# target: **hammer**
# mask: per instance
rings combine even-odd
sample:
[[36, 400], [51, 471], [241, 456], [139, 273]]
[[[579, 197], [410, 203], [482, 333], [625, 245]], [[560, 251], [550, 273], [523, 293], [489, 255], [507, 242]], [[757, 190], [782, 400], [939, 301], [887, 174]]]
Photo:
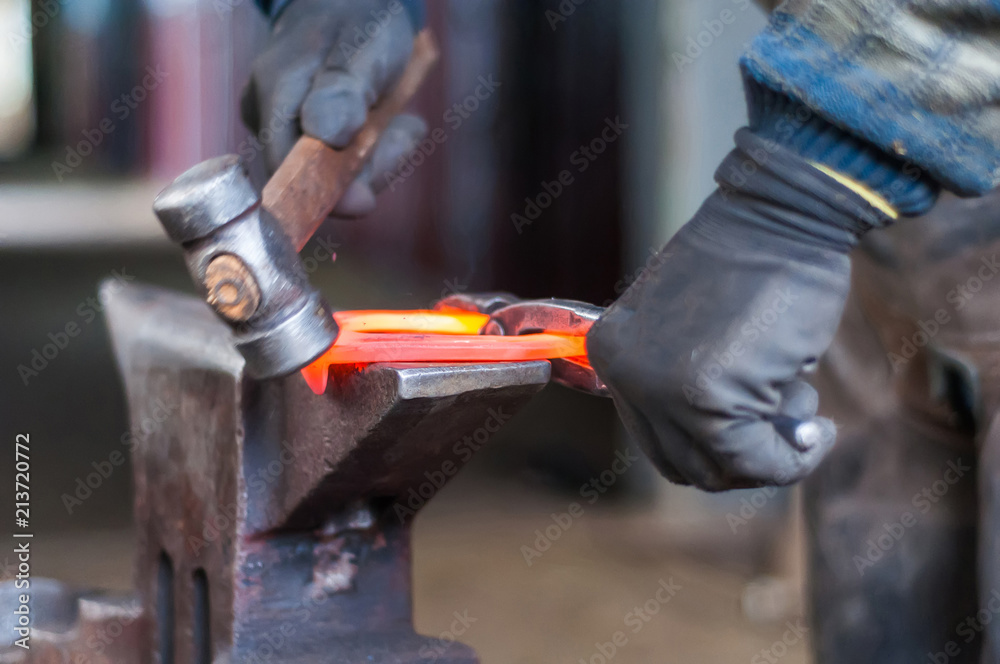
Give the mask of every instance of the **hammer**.
[[339, 332], [328, 305], [309, 281], [298, 254], [332, 210], [365, 163], [389, 121], [406, 106], [439, 56], [432, 35], [425, 29], [417, 35], [410, 60], [395, 87], [368, 112], [367, 119], [350, 144], [339, 151], [312, 137], [301, 136], [259, 195], [249, 180], [246, 166], [236, 154], [209, 159], [183, 173], [157, 196], [153, 209], [170, 239], [182, 246], [188, 270], [207, 303], [234, 330], [236, 346], [245, 359], [247, 374], [259, 379], [279, 377], [307, 366], [333, 344]]

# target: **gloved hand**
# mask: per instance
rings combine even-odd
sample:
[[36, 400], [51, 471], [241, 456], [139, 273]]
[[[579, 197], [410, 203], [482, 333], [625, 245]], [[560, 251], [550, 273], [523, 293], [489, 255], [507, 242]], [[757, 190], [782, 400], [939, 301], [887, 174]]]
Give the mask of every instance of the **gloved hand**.
[[607, 383], [624, 424], [664, 474], [674, 481], [714, 490], [794, 483], [816, 467], [833, 444], [835, 433], [832, 422], [816, 416], [817, 396], [801, 375], [831, 343], [850, 287], [849, 251], [868, 228], [884, 225], [890, 220], [855, 193], [785, 149], [743, 130], [737, 134], [737, 148], [723, 163], [715, 176], [721, 185], [690, 222], [675, 235], [652, 264], [592, 328], [588, 336], [588, 353], [598, 376]]
[[[292, 0], [278, 16], [264, 50], [254, 62], [251, 79], [242, 97], [242, 117], [261, 143], [269, 172], [275, 171], [303, 131], [337, 149], [346, 146], [365, 121], [368, 109], [397, 82], [412, 52], [415, 28], [408, 13], [398, 0]], [[385, 187], [387, 172], [425, 136], [426, 124], [414, 115], [398, 115], [383, 133], [368, 165], [345, 193], [333, 214], [337, 216], [362, 216], [374, 208], [376, 193]]]

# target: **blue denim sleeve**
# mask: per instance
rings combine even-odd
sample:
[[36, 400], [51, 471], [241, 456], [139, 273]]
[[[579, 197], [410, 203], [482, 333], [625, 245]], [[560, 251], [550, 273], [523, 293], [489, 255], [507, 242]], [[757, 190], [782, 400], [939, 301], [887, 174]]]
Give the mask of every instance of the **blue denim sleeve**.
[[[409, 15], [416, 31], [423, 28], [426, 20], [426, 12], [424, 0], [391, 0], [390, 1], [397, 2], [405, 8]], [[255, 0], [256, 3], [267, 16], [274, 20], [285, 6], [287, 6], [293, 0]]]
[[787, 0], [773, 12], [768, 27], [752, 42], [741, 63], [749, 92], [759, 84], [797, 100], [834, 124], [925, 170], [944, 187], [963, 195], [979, 195], [1000, 185], [1000, 0]]

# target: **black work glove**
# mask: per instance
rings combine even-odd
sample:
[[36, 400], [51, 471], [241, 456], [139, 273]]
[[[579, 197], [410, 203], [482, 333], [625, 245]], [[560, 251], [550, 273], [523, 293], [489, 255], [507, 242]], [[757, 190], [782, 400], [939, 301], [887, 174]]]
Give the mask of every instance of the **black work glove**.
[[[346, 146], [366, 120], [367, 111], [397, 82], [411, 54], [416, 31], [409, 14], [398, 0], [292, 0], [279, 14], [265, 48], [254, 62], [252, 76], [242, 99], [243, 122], [258, 136], [269, 172], [275, 171], [303, 131], [337, 149]], [[363, 216], [374, 208], [376, 193], [385, 187], [385, 175], [426, 135], [426, 123], [412, 115], [399, 115], [391, 122], [374, 149], [372, 158], [333, 211], [334, 216]]]
[[888, 224], [888, 217], [868, 204], [863, 198], [785, 149], [743, 130], [737, 133], [737, 149], [726, 158], [715, 176], [720, 186], [689, 223], [674, 236], [652, 264], [592, 328], [588, 336], [588, 352], [595, 370], [608, 386], [628, 431], [669, 479], [711, 490], [789, 484], [802, 478], [819, 464], [834, 442], [835, 432], [831, 421], [816, 417], [817, 396], [801, 376], [831, 344], [849, 291], [850, 273], [849, 251], [867, 229]]

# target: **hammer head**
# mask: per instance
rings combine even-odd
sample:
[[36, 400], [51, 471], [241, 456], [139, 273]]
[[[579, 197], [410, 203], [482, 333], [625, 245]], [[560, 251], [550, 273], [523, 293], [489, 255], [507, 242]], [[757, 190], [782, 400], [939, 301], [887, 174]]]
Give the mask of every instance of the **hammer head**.
[[245, 166], [235, 154], [207, 160], [185, 172], [159, 194], [154, 203], [154, 210], [169, 237], [182, 246], [189, 271], [206, 301], [234, 331], [236, 347], [246, 360], [248, 374], [259, 379], [273, 378], [291, 373], [309, 364], [331, 346], [339, 332], [331, 311], [319, 293], [309, 282], [295, 248], [276, 220], [261, 206], [259, 195], [251, 183]]

